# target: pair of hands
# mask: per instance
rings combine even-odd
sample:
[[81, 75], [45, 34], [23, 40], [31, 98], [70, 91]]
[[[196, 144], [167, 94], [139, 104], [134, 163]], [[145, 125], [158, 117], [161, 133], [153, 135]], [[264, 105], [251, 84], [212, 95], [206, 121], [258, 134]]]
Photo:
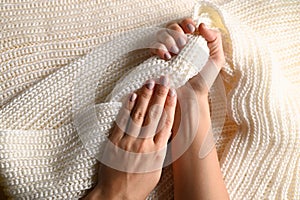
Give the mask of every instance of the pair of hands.
[[[118, 116], [114, 127], [111, 132], [109, 139], [112, 144], [126, 152], [139, 154], [155, 152], [165, 148], [171, 135], [174, 121], [180, 121], [175, 114], [177, 102], [177, 97], [180, 98], [185, 92], [184, 86], [176, 90], [169, 88], [167, 77], [161, 77], [159, 81], [150, 80], [145, 83], [143, 87], [129, 96]], [[145, 199], [157, 184], [160, 178], [162, 170], [162, 163], [161, 168], [154, 171], [142, 173], [135, 173], [117, 170], [105, 165], [100, 165], [98, 184], [85, 199]], [[196, 29], [194, 22], [188, 18], [179, 23], [173, 23], [167, 26], [167, 28], [181, 34], [172, 34], [168, 31], [160, 32], [157, 38], [158, 40], [151, 51], [163, 59], [168, 60], [174, 55], [178, 54], [188, 41], [184, 34], [192, 34], [196, 31], [206, 40], [210, 53], [210, 59], [220, 71], [225, 61], [220, 33], [218, 31], [209, 29], [203, 24]], [[196, 75], [188, 81], [199, 99], [207, 99], [208, 89], [200, 76]], [[151, 164], [142, 159], [137, 159], [136, 163], [128, 163], [128, 165], [138, 165], [142, 163], [146, 165]], [[165, 155], [155, 155], [158, 157], [150, 158], [155, 161], [162, 162]], [[125, 153], [123, 159], [127, 158]], [[205, 106], [209, 106], [206, 102]]]

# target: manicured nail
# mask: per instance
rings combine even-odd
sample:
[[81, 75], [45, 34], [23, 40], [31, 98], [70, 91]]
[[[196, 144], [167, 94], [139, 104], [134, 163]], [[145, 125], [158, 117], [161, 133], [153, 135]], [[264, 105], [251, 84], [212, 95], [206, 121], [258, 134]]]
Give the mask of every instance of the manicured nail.
[[179, 46], [183, 47], [186, 43], [186, 40], [181, 37], [178, 39]]
[[161, 76], [160, 78], [160, 82], [163, 86], [167, 86], [168, 84], [168, 78], [165, 76]]
[[131, 102], [135, 101], [137, 97], [137, 95], [138, 94], [135, 93], [131, 94], [130, 99]]
[[172, 53], [177, 54], [179, 53], [179, 48], [176, 46], [172, 46], [170, 50]]
[[195, 31], [195, 27], [191, 24], [187, 24], [187, 26], [188, 30], [192, 33]]
[[146, 85], [147, 88], [151, 90], [154, 88], [155, 84], [156, 83], [152, 80], [148, 80], [145, 85]]
[[172, 87], [169, 91], [169, 95], [170, 97], [174, 97], [176, 93], [176, 90], [173, 88]]
[[166, 60], [170, 60], [171, 59], [171, 55], [169, 53], [165, 53], [164, 56], [165, 61]]

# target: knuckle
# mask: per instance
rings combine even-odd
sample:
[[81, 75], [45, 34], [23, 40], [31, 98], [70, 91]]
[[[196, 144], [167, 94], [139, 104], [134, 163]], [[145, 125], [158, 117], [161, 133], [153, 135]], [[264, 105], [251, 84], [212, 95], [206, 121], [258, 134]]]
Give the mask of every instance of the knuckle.
[[131, 150], [136, 153], [138, 153], [140, 149], [140, 144], [138, 142], [134, 142], [132, 146], [132, 149]]
[[174, 23], [170, 25], [169, 24], [168, 29], [169, 29], [179, 32], [183, 31], [182, 30], [180, 26], [176, 23]]
[[135, 141], [132, 146], [132, 151], [134, 151], [136, 153], [143, 153], [147, 152], [147, 147], [148, 145], [145, 140], [141, 140], [139, 141]]
[[172, 36], [168, 35], [166, 35], [165, 38], [165, 43], [168, 45], [170, 45], [174, 44], [174, 40]]
[[149, 90], [146, 86], [145, 84], [140, 91], [139, 94], [142, 99], [149, 100], [151, 98], [152, 94], [152, 90]]
[[172, 99], [169, 98], [166, 102], [166, 106], [171, 107], [175, 107], [176, 103], [176, 101]]
[[152, 118], [158, 118], [160, 116], [160, 112], [159, 111], [154, 109], [154, 110], [151, 111], [150, 116]]
[[151, 98], [151, 93], [150, 93], [147, 91], [146, 90], [148, 89], [144, 88], [141, 93], [140, 95], [141, 97], [142, 98], [147, 100]]
[[168, 30], [169, 29], [171, 29], [177, 25], [177, 23], [175, 22], [173, 22], [167, 25]]
[[167, 51], [167, 49], [164, 44], [160, 43], [158, 43], [155, 48], [156, 51], [160, 51], [159, 50], [163, 51]]
[[134, 112], [133, 113], [132, 117], [134, 121], [142, 121], [144, 117], [144, 112], [141, 110], [137, 110]]
[[168, 92], [168, 88], [167, 88], [163, 86], [159, 86], [155, 92], [156, 96], [161, 97], [165, 97], [166, 96]]
[[178, 20], [173, 20], [169, 21], [166, 25], [166, 27], [170, 26], [170, 25], [178, 23]]
[[132, 150], [132, 146], [131, 142], [127, 139], [124, 139], [120, 145], [119, 146], [120, 148], [126, 151], [131, 151]]
[[181, 24], [193, 23], [191, 22], [193, 22], [191, 18], [186, 18], [182, 20]]
[[169, 117], [165, 120], [165, 124], [164, 122], [165, 126], [165, 128], [170, 129], [173, 125], [173, 119]]

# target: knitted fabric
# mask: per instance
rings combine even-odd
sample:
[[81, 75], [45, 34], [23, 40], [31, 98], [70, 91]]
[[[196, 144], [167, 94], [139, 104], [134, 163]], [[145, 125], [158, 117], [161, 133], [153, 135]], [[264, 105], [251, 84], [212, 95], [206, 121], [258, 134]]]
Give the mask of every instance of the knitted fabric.
[[[187, 141], [177, 153], [169, 151], [166, 157], [164, 148], [160, 151], [144, 154], [138, 154], [125, 151], [118, 149], [110, 142], [107, 143], [107, 137], [112, 129], [122, 104], [129, 94], [139, 89], [148, 80], [158, 80], [162, 75], [170, 77], [170, 87], [178, 88], [186, 83], [188, 79], [194, 76], [200, 72], [208, 85], [212, 83], [217, 78], [214, 85], [210, 88], [212, 128], [213, 135], [217, 138], [221, 132], [224, 123], [226, 112], [226, 102], [225, 91], [222, 79], [218, 75], [219, 70], [215, 66], [207, 65], [209, 54], [209, 50], [204, 39], [200, 36], [194, 36], [188, 35], [188, 40], [187, 44], [175, 58], [168, 62], [155, 57], [151, 58], [140, 64], [123, 77], [118, 82], [113, 90], [104, 103], [95, 104], [95, 94], [97, 89], [99, 76], [110, 65], [106, 58], [108, 54], [104, 52], [113, 52], [114, 56], [118, 57], [126, 53], [132, 49], [141, 49], [145, 47], [151, 46], [158, 32], [163, 29], [151, 28], [143, 28], [126, 33], [125, 35], [101, 46], [84, 58], [80, 63], [80, 69], [77, 70], [73, 91], [74, 91], [72, 102], [73, 112], [73, 121], [81, 140], [88, 151], [104, 164], [118, 170], [137, 173], [153, 171], [161, 168], [162, 164], [158, 160], [152, 165], [154, 157], [165, 157], [163, 166], [169, 165], [175, 160], [177, 160], [191, 143], [193, 139], [181, 138], [187, 135], [181, 134], [176, 135], [168, 146], [178, 144], [179, 141]], [[214, 146], [213, 136], [209, 134], [199, 155], [203, 156], [207, 155]], [[119, 152], [113, 160], [110, 153], [103, 154], [104, 147], [111, 150], [109, 152]], [[186, 99], [178, 99], [182, 109]], [[140, 159], [141, 165], [133, 165], [133, 163]], [[191, 132], [188, 134], [193, 135], [197, 132], [194, 129], [194, 134]], [[204, 69], [210, 69], [207, 71], [204, 75]]]
[[[11, 198], [32, 199], [53, 198], [62, 199], [72, 199], [81, 197], [94, 185], [97, 171], [97, 161], [84, 147], [74, 126], [72, 118], [72, 105], [74, 81], [80, 68], [84, 63], [85, 55], [102, 44], [117, 37], [120, 33], [139, 27], [164, 24], [169, 21], [192, 15], [196, 21], [205, 21], [222, 32], [226, 63], [223, 75], [227, 91], [228, 113], [222, 135], [217, 144], [218, 153], [226, 186], [232, 199], [300, 199], [300, 157], [299, 146], [300, 140], [299, 105], [300, 95], [297, 89], [300, 85], [300, 35], [300, 4], [296, 1], [275, 1], [271, 3], [263, 1], [216, 1], [214, 5], [202, 3], [194, 8], [194, 1], [173, 0], [150, 1], [127, 0], [117, 1], [36, 1], [31, 3], [20, 1], [2, 2], [1, 9], [1, 50], [1, 65], [0, 156], [0, 166], [1, 184]], [[96, 101], [99, 105], [105, 101], [119, 79], [151, 56], [145, 51], [137, 51], [123, 56], [114, 62], [100, 73]], [[164, 171], [159, 184], [149, 196], [150, 199], [173, 199], [172, 173], [168, 166]], [[113, 120], [115, 110], [108, 108], [104, 119]], [[110, 60], [115, 60], [113, 52], [104, 52]], [[150, 68], [154, 61], [163, 62], [156, 59], [146, 60]]]

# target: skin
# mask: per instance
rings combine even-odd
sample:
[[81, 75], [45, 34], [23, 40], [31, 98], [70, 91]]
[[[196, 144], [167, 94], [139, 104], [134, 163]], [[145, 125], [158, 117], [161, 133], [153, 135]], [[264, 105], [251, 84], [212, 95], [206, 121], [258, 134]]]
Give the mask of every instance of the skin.
[[[169, 89], [167, 77], [161, 77], [161, 83], [156, 83], [153, 81], [149, 81], [140, 89], [136, 93], [132, 94], [124, 104], [124, 108], [130, 111], [130, 116], [127, 117], [132, 119], [137, 126], [130, 126], [133, 124], [128, 122], [127, 130], [123, 131], [119, 126], [115, 126], [109, 138], [113, 144], [127, 151], [138, 153], [146, 153], [156, 151], [164, 147], [170, 137], [173, 124], [177, 99], [175, 90]], [[157, 184], [160, 178], [162, 169], [157, 170], [153, 172], [141, 173], [130, 173], [116, 170], [110, 167], [103, 165], [101, 165], [99, 173], [100, 177], [97, 185], [91, 193], [85, 198], [88, 199], [145, 199]], [[129, 129], [130, 133], [137, 132], [146, 134], [150, 137], [144, 138], [139, 138], [126, 134]], [[161, 109], [150, 110], [155, 107], [153, 105], [159, 105], [164, 108], [167, 116], [161, 123], [163, 117]], [[141, 129], [142, 126], [150, 125], [148, 123], [152, 123], [151, 128]], [[157, 133], [156, 128], [160, 126], [161, 127]], [[132, 100], [135, 95], [137, 96], [135, 100]]]
[[[154, 104], [159, 104], [167, 111], [167, 117], [163, 124], [157, 122], [155, 126], [163, 127], [161, 131], [156, 133], [149, 129], [148, 131], [152, 137], [146, 138], [138, 138], [128, 135], [128, 126], [126, 131], [121, 131], [125, 128], [114, 127], [109, 138], [113, 144], [125, 150], [138, 153], [155, 151], [165, 146], [171, 136], [171, 130], [173, 133], [172, 138], [177, 134], [190, 134], [187, 132], [179, 132], [179, 124], [184, 123], [188, 124], [193, 115], [188, 115], [181, 121], [181, 115], [180, 106], [186, 106], [193, 109], [196, 100], [198, 104], [198, 117], [199, 125], [197, 128], [196, 135], [192, 143], [179, 159], [172, 164], [174, 177], [174, 199], [229, 199], [220, 168], [216, 150], [214, 147], [204, 159], [199, 159], [199, 149], [210, 126], [210, 117], [208, 99], [208, 89], [200, 75], [196, 75], [187, 82], [194, 90], [196, 96], [190, 95], [187, 89], [187, 85], [178, 88], [175, 95], [170, 90], [164, 79], [160, 84], [156, 83], [153, 89], [149, 89], [146, 84], [136, 92], [137, 97], [134, 101], [130, 101], [130, 96], [123, 106], [130, 111], [130, 117], [141, 127], [150, 123], [150, 117], [154, 121], [161, 121], [162, 116], [160, 112], [154, 112], [155, 114], [150, 116], [149, 111]], [[116, 170], [101, 164], [99, 172], [99, 181], [97, 185], [88, 195], [85, 199], [145, 199], [157, 184], [161, 175], [161, 169], [153, 172], [143, 173], [129, 173]], [[206, 39], [210, 52], [210, 59], [220, 70], [225, 62], [220, 32], [209, 29], [203, 24], [196, 28], [191, 18], [187, 18], [179, 23], [168, 24], [167, 28], [176, 31], [174, 32], [170, 31], [160, 32], [157, 40], [151, 52], [166, 60], [177, 54], [176, 49], [181, 50], [184, 46], [187, 40], [183, 34], [187, 33], [191, 34], [195, 31]], [[175, 99], [184, 99], [185, 105], [180, 105]], [[130, 128], [129, 124], [129, 130], [133, 132], [138, 132], [142, 130], [138, 128]], [[179, 148], [179, 146], [172, 147], [172, 152]], [[191, 100], [187, 100], [189, 96]]]
[[[199, 159], [199, 154], [200, 148], [209, 129], [211, 121], [210, 118], [208, 98], [208, 89], [200, 75], [197, 75], [188, 81], [196, 94], [198, 105], [198, 116], [199, 124], [196, 135], [192, 143], [182, 156], [172, 164], [174, 179], [174, 199], [189, 199], [194, 200], [203, 199], [230, 199], [224, 183], [218, 160], [216, 148], [214, 147], [210, 153], [203, 159]], [[210, 52], [210, 59], [220, 71], [225, 62], [220, 32], [208, 29], [203, 23], [198, 28], [198, 33], [206, 39]], [[178, 132], [178, 125], [181, 123], [187, 123], [192, 120], [193, 115], [187, 115], [191, 118], [183, 118], [187, 121], [180, 121], [181, 119], [180, 104], [177, 105], [173, 130], [175, 136]], [[183, 99], [187, 97], [185, 85], [177, 90], [178, 95], [178, 99]], [[181, 24], [175, 25], [171, 25], [171, 27], [186, 27], [186, 23], [193, 23], [191, 19], [185, 19]], [[191, 102], [187, 107], [193, 107], [192, 101], [186, 101], [187, 105]], [[162, 55], [161, 50], [158, 50], [158, 55]], [[176, 146], [173, 151], [181, 147]]]

